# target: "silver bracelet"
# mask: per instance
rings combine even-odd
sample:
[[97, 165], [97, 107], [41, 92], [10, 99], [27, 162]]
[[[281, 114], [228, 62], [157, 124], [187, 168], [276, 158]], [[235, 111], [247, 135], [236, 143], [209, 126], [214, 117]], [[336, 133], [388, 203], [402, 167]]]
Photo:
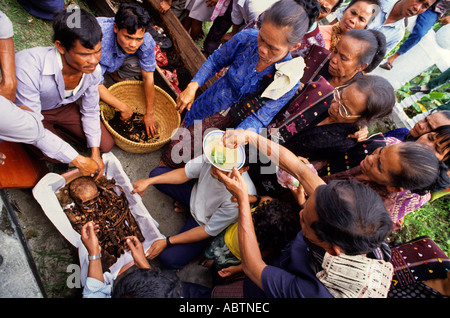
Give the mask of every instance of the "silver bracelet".
[[89, 261], [94, 260], [101, 258], [101, 253], [99, 253], [99, 254], [91, 256], [89, 254], [88, 259]]

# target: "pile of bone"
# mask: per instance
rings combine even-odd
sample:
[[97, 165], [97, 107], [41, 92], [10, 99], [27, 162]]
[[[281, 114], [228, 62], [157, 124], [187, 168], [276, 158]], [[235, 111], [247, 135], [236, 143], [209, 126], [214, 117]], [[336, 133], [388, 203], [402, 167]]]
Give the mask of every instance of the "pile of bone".
[[103, 176], [95, 181], [90, 177], [81, 177], [72, 181], [62, 192], [70, 196], [74, 203], [64, 207], [64, 212], [67, 216], [73, 228], [80, 234], [82, 226], [91, 220], [100, 227], [97, 235], [102, 251], [102, 263], [104, 269], [108, 269], [125, 250], [126, 246], [125, 238], [128, 236], [135, 236], [142, 242], [144, 238], [130, 210], [128, 201], [122, 188], [116, 184], [114, 179], [109, 180]]

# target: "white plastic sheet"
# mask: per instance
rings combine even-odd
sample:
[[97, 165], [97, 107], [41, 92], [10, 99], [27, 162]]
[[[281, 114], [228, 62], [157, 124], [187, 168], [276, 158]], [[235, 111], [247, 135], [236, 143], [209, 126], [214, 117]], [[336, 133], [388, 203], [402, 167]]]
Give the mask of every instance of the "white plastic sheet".
[[[81, 271], [81, 283], [84, 287], [87, 278], [88, 266], [88, 253], [81, 240], [81, 236], [73, 228], [69, 220], [63, 210], [56, 196], [57, 191], [65, 186], [65, 177], [54, 173], [48, 173], [43, 177], [33, 189], [33, 194], [35, 198], [41, 206], [46, 215], [64, 237], [74, 246], [78, 248]], [[142, 243], [145, 251], [149, 248], [155, 240], [160, 239], [165, 237], [158, 231], [158, 223], [151, 216], [149, 212], [144, 205], [139, 194], [131, 194], [133, 187], [128, 177], [124, 171], [118, 159], [111, 153], [107, 153], [102, 155], [105, 165], [105, 170], [104, 175], [109, 179], [114, 178], [117, 184], [122, 187], [129, 202], [129, 206], [132, 214], [138, 224], [145, 239]], [[104, 278], [106, 283], [111, 283], [115, 279], [122, 267], [133, 261], [133, 259], [130, 251], [125, 251], [110, 268], [110, 272], [104, 272]]]

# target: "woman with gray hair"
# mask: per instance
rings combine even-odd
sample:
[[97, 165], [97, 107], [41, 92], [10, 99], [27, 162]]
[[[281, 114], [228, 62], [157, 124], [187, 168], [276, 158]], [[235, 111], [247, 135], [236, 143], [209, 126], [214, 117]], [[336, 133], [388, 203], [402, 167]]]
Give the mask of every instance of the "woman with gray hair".
[[[202, 133], [208, 128], [214, 127], [221, 129], [238, 127], [246, 129], [251, 128], [259, 131], [266, 126], [278, 112], [294, 95], [300, 85], [299, 81], [302, 74], [304, 63], [302, 58], [292, 59], [291, 52], [300, 46], [303, 36], [308, 29], [309, 21], [308, 15], [302, 5], [293, 0], [283, 0], [277, 2], [268, 9], [261, 30], [245, 30], [240, 32], [214, 52], [202, 66], [187, 87], [177, 98], [177, 108], [180, 113], [186, 108], [187, 112], [179, 130], [174, 139], [164, 153], [162, 159], [163, 163], [172, 167], [179, 167], [196, 155], [192, 150], [201, 148], [194, 147], [195, 140], [201, 145], [202, 135], [194, 136], [194, 121], [202, 119]], [[197, 90], [224, 67], [229, 67], [227, 73], [210, 86], [203, 94], [196, 98]], [[246, 108], [247, 105], [255, 105], [251, 108]], [[276, 79], [281, 80], [281, 85]], [[178, 145], [182, 139], [182, 144]]]

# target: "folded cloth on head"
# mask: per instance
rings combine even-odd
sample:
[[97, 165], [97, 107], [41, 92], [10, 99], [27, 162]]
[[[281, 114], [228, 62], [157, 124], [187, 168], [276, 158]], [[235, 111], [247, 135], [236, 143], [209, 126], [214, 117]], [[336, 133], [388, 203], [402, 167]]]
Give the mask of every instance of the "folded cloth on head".
[[290, 91], [300, 80], [303, 74], [303, 71], [305, 67], [305, 63], [303, 57], [297, 57], [285, 62], [275, 64], [275, 68], [276, 70], [273, 81], [266, 89], [262, 94], [261, 97], [263, 97], [275, 100], [281, 97], [286, 93]]

